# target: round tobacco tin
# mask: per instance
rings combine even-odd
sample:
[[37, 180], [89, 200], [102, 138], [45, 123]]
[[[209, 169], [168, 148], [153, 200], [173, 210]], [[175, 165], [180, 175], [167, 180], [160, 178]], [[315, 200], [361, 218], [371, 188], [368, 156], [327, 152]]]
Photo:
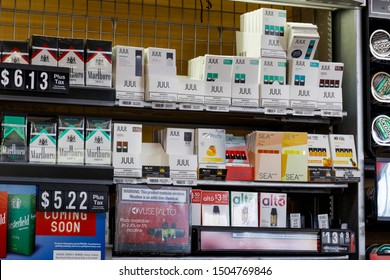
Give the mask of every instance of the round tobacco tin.
[[384, 72], [378, 72], [372, 77], [371, 82], [371, 92], [374, 98], [379, 101], [382, 102], [390, 102], [390, 76], [388, 73]]
[[390, 119], [388, 116], [384, 115], [379, 115], [381, 116], [378, 116], [373, 120], [372, 125], [371, 133], [374, 140], [377, 144], [382, 145], [390, 144]]
[[390, 35], [386, 30], [378, 29], [371, 34], [370, 39], [370, 50], [373, 56], [374, 56], [380, 59], [390, 59]]

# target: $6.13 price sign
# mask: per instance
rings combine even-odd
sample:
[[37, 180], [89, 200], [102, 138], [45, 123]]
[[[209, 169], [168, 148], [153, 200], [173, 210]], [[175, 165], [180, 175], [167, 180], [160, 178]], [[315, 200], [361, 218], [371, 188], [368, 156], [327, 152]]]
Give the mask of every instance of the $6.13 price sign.
[[30, 65], [0, 63], [0, 88], [6, 89], [27, 91], [31, 92], [44, 92], [69, 93], [69, 69], [65, 68]]
[[64, 190], [40, 190], [38, 200], [38, 210], [42, 212], [46, 212], [51, 211], [56, 212], [60, 211], [69, 212], [69, 211], [76, 212], [104, 212], [108, 210], [107, 204], [108, 202], [108, 196], [106, 192], [92, 192], [86, 191]]

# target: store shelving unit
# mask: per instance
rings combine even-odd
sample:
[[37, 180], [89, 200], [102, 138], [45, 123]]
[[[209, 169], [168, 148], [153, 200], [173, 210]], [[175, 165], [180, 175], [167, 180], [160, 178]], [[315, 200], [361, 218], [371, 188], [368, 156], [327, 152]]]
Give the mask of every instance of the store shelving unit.
[[[242, 130], [273, 130], [277, 124], [279, 130], [286, 130], [331, 133], [329, 132], [354, 134], [357, 143], [358, 165], [364, 167], [363, 145], [362, 105], [363, 101], [361, 85], [362, 64], [360, 51], [361, 37], [359, 33], [361, 17], [360, 1], [342, 1], [336, 4], [325, 1], [287, 1], [243, 1], [258, 4], [311, 8], [315, 11], [319, 10], [321, 20], [317, 23], [324, 34], [322, 46], [327, 50], [325, 56], [327, 60], [344, 62], [345, 68], [343, 91], [344, 97], [344, 114], [331, 117], [316, 113], [312, 116], [300, 116], [291, 111], [287, 114], [266, 114], [263, 108], [245, 112], [239, 108], [231, 108], [228, 112], [188, 111], [176, 109], [160, 110], [151, 108], [151, 104], [145, 103], [143, 108], [116, 106], [115, 101], [115, 90], [83, 87], [71, 87], [68, 95], [50, 96], [42, 93], [32, 97], [26, 92], [16, 92], [0, 89], [0, 100], [3, 100], [2, 110], [39, 115], [41, 108], [45, 115], [66, 113], [109, 117], [121, 121], [133, 121], [147, 125], [205, 127], [221, 127]], [[257, 250], [244, 253], [233, 252], [235, 257], [256, 258], [286, 258], [345, 259], [349, 258], [358, 259], [364, 258], [365, 237], [364, 214], [364, 180], [363, 175], [360, 182], [348, 184], [294, 183], [234, 182], [196, 181], [194, 185], [205, 189], [252, 190], [270, 190], [278, 192], [282, 191], [307, 195], [314, 206], [309, 207], [326, 208], [336, 218], [348, 224], [350, 229], [355, 232], [356, 252], [341, 254], [322, 254], [316, 246], [320, 231], [303, 229], [296, 231], [300, 234], [306, 234], [316, 242], [312, 249], [304, 252], [297, 250], [282, 250], [275, 252]], [[52, 183], [112, 185], [114, 181], [112, 167], [48, 165], [34, 165], [27, 163], [0, 163], [0, 180], [10, 182]], [[220, 258], [229, 257], [229, 250], [208, 252], [200, 248], [202, 258]], [[193, 237], [201, 237], [202, 233], [218, 229], [200, 227], [194, 228]], [[260, 235], [269, 231], [251, 228], [250, 231]], [[197, 258], [198, 251], [189, 257]], [[247, 5], [242, 2], [235, 5]], [[48, 104], [53, 107], [47, 109]], [[238, 231], [232, 228], [227, 230]]]

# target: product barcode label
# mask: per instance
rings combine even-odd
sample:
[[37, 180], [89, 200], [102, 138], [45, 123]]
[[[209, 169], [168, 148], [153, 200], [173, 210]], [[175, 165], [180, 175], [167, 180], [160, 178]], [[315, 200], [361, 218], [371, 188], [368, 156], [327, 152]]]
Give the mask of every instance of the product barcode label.
[[172, 179], [170, 178], [156, 178], [148, 177], [146, 181], [147, 184], [163, 184], [165, 185], [170, 184], [168, 185], [172, 184]]
[[197, 111], [203, 111], [204, 109], [204, 105], [198, 104], [183, 104], [185, 103], [181, 104], [180, 103], [179, 108], [180, 110]]
[[152, 102], [152, 108], [155, 109], [176, 109], [177, 107], [175, 103], [166, 103], [156, 102]]
[[294, 110], [293, 115], [298, 116], [314, 116], [315, 114], [315, 112], [314, 111], [302, 110]]
[[144, 183], [144, 180], [140, 178], [119, 178], [115, 177], [113, 181], [115, 185], [116, 184], [140, 184]]
[[144, 107], [144, 102], [142, 101], [123, 100], [119, 100], [119, 106], [129, 107], [133, 107], [142, 108]]
[[339, 111], [332, 111], [326, 110], [322, 110], [321, 112], [321, 116], [326, 117], [341, 117], [343, 116], [343, 112]]
[[264, 114], [265, 112], [265, 114], [276, 115], [287, 115], [287, 111], [286, 109], [274, 108], [265, 108]]
[[221, 112], [229, 112], [229, 106], [217, 105], [206, 105], [206, 111]]
[[197, 184], [196, 180], [187, 180], [179, 179], [175, 180], [174, 178], [173, 183], [173, 185], [190, 186], [196, 186]]

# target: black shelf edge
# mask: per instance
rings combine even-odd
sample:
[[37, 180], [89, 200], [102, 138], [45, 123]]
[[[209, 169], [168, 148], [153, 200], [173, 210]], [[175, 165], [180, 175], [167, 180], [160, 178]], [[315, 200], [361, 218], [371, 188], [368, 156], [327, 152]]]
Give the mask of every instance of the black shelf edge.
[[34, 184], [45, 183], [56, 183], [79, 184], [111, 185], [113, 182], [113, 168], [110, 166], [98, 166], [76, 165], [43, 164], [25, 163], [18, 163], [0, 162], [0, 181], [7, 183], [30, 183]]
[[67, 94], [52, 93], [38, 92], [22, 91], [5, 89], [0, 89], [0, 100], [7, 101], [27, 102], [42, 103], [49, 103], [62, 104], [77, 105], [96, 106], [113, 107], [115, 104], [115, 98], [116, 94], [114, 88], [95, 87], [85, 86], [70, 86], [69, 93]]

